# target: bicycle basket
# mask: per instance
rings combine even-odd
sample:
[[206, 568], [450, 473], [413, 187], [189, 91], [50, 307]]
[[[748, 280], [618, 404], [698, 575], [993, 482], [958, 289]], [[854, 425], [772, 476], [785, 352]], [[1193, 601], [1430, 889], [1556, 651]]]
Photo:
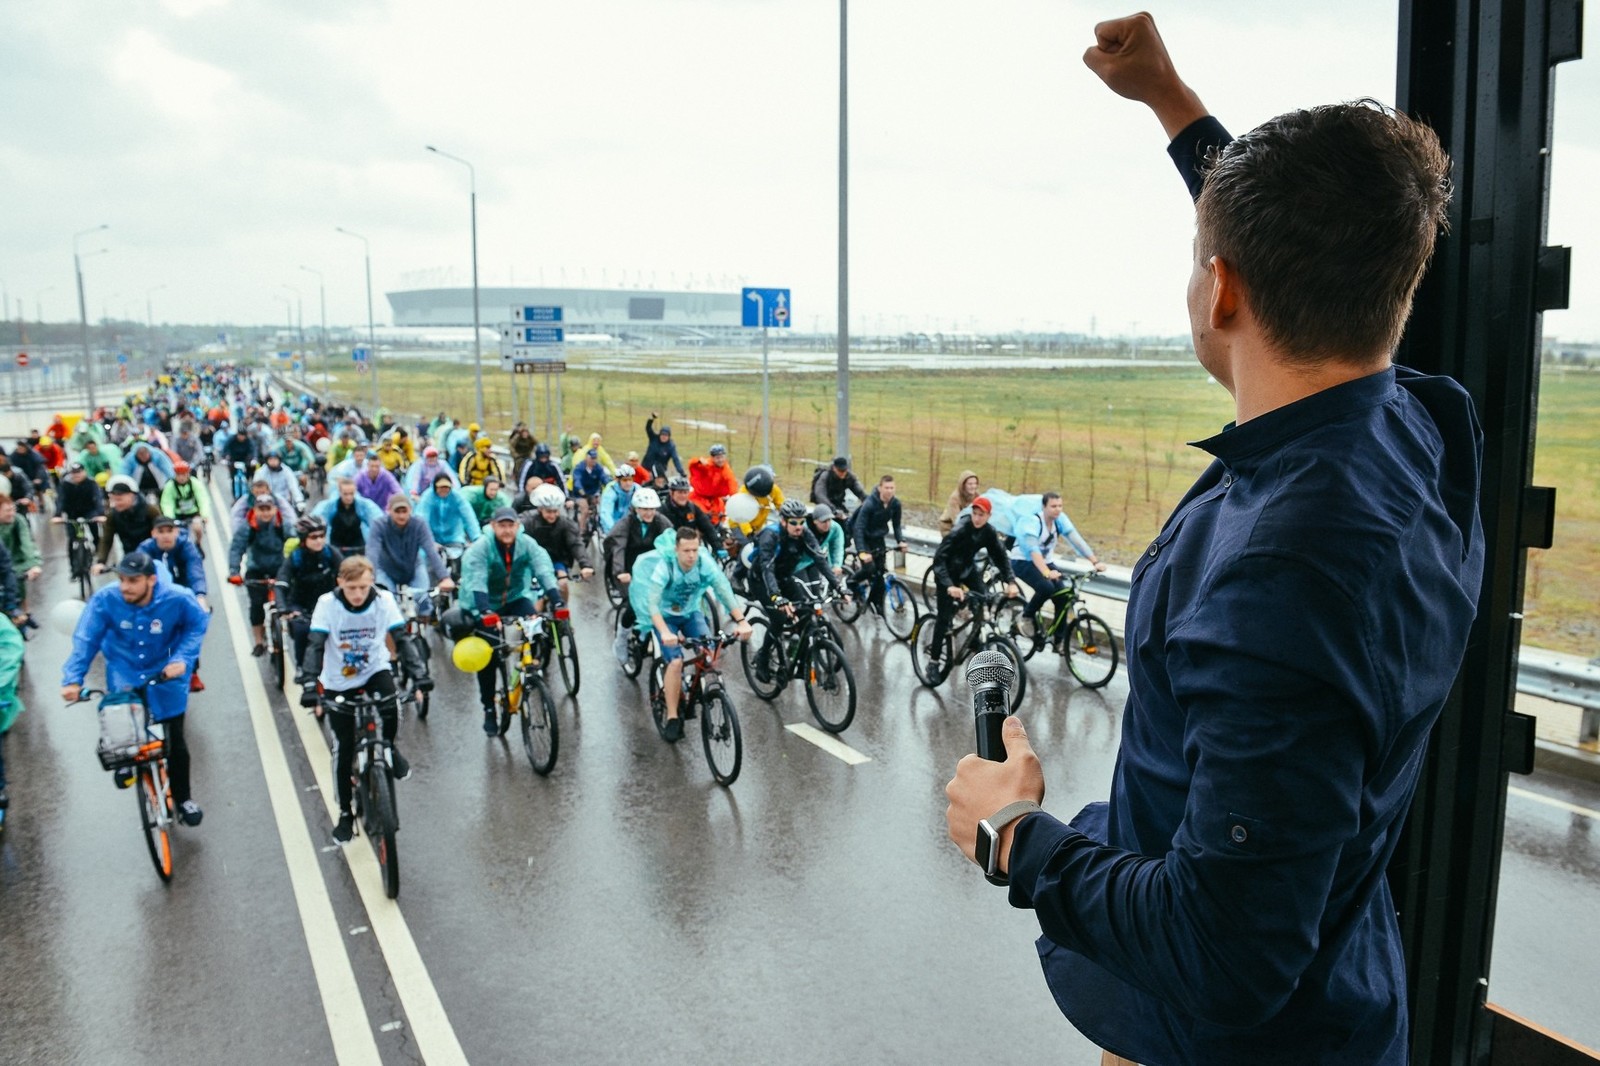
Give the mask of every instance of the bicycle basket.
[[100, 735], [97, 744], [97, 754], [104, 769], [112, 770], [133, 764], [141, 746], [145, 741], [145, 706], [136, 694], [120, 693], [106, 697], [98, 707]]

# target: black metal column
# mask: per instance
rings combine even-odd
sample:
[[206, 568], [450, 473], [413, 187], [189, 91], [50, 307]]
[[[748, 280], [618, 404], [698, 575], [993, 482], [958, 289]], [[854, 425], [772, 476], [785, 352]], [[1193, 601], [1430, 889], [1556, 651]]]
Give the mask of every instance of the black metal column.
[[1579, 57], [1582, 0], [1401, 0], [1397, 102], [1401, 109], [1433, 126], [1454, 162], [1451, 227], [1423, 284], [1399, 360], [1408, 365], [1457, 378], [1473, 395], [1486, 432], [1482, 509], [1487, 542], [1487, 570], [1467, 660], [1430, 745], [1427, 767], [1390, 875], [1405, 943], [1410, 986], [1414, 1064], [1487, 1063], [1493, 1023], [1485, 1008], [1509, 773], [1532, 769], [1533, 722], [1513, 710], [1527, 547], [1549, 545], [1553, 494], [1531, 486], [1542, 311], [1566, 306], [1566, 249], [1545, 248], [1554, 63]]

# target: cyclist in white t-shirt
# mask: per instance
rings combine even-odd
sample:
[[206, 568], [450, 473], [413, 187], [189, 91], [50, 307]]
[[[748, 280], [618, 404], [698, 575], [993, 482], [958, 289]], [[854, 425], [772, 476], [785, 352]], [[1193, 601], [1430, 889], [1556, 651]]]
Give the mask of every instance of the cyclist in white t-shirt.
[[[318, 598], [311, 618], [307, 645], [298, 680], [302, 683], [301, 705], [315, 708], [320, 718], [332, 697], [361, 692], [384, 699], [380, 712], [385, 739], [393, 746], [398, 728], [396, 689], [390, 665], [396, 649], [394, 633], [406, 624], [390, 592], [376, 587], [373, 565], [365, 556], [346, 557], [339, 567], [336, 589]], [[336, 782], [341, 813], [332, 840], [341, 847], [352, 841], [354, 828], [352, 775], [356, 750], [355, 715], [335, 709], [329, 720], [335, 738]], [[409, 766], [397, 748], [392, 748], [392, 767], [396, 780], [409, 776]], [[399, 646], [414, 655], [414, 648], [407, 640]]]

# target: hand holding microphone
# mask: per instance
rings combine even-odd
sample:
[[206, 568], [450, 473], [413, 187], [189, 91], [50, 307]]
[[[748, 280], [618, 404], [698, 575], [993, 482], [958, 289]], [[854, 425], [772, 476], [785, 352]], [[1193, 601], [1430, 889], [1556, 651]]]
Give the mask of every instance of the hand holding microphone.
[[[1006, 716], [1015, 668], [1004, 653], [990, 651], [975, 656], [967, 668], [967, 679], [972, 692], [977, 738], [977, 754], [964, 757], [958, 765], [956, 775], [947, 786], [947, 824], [950, 837], [970, 860], [978, 861], [979, 822], [990, 821], [1020, 800], [1041, 804], [1046, 790], [1042, 770], [1019, 719]], [[993, 864], [983, 863], [986, 873], [1003, 875], [1008, 868], [1010, 845], [1015, 821], [1002, 826], [985, 859], [993, 858]]]

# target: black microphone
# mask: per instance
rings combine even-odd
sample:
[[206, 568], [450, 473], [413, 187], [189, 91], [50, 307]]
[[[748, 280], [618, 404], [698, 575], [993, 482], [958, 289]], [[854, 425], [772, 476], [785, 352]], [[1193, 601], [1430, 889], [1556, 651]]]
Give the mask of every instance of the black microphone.
[[965, 676], [971, 692], [976, 723], [977, 754], [984, 760], [1006, 761], [1006, 754], [1002, 736], [1003, 723], [1009, 712], [1011, 688], [1015, 675], [1015, 669], [1009, 657], [996, 649], [979, 652], [969, 663]]

